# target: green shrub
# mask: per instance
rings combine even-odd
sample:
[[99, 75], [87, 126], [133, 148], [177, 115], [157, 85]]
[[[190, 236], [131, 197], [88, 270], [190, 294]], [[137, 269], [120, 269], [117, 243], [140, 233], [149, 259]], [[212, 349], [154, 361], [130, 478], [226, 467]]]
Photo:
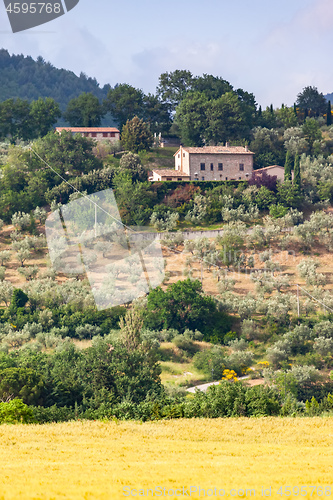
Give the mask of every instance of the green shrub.
[[12, 401], [0, 403], [0, 423], [9, 423], [11, 424], [22, 423], [26, 424], [35, 422], [33, 411], [28, 405], [24, 404], [21, 399], [13, 399]]
[[280, 411], [281, 407], [280, 403], [278, 399], [278, 395], [276, 391], [263, 385], [259, 385], [249, 388], [246, 393], [245, 400], [247, 407], [247, 411], [249, 416], [254, 416], [258, 417], [265, 416], [278, 415]]
[[211, 349], [204, 350], [195, 354], [193, 359], [194, 367], [208, 375], [212, 375], [213, 379], [221, 379], [223, 371], [225, 368], [225, 358], [226, 354], [225, 349], [216, 346]]
[[176, 346], [178, 348], [189, 353], [194, 353], [197, 349], [196, 345], [195, 344], [192, 340], [185, 337], [185, 335], [178, 335], [173, 338], [173, 342]]
[[34, 420], [40, 424], [55, 422], [63, 422], [73, 420], [78, 416], [75, 413], [75, 409], [66, 406], [62, 407], [58, 407], [57, 405], [50, 406], [52, 407], [34, 406], [30, 407], [33, 414]]
[[271, 205], [269, 210], [269, 214], [274, 218], [281, 218], [285, 216], [288, 212], [289, 208], [279, 203], [276, 205]]

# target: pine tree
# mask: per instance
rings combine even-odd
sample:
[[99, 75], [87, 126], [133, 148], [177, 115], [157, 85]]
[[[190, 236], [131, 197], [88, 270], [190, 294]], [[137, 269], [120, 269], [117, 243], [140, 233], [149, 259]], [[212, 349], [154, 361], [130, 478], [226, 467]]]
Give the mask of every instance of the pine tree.
[[332, 121], [331, 108], [331, 101], [328, 101], [327, 108], [327, 118], [326, 123], [327, 121], [327, 126], [328, 126], [332, 125]]
[[292, 172], [291, 174], [292, 168], [292, 158], [290, 154], [289, 149], [286, 154], [285, 164], [284, 169], [284, 178], [285, 182], [287, 180], [291, 181], [292, 177]]
[[294, 168], [294, 179], [293, 184], [298, 187], [299, 190], [301, 187], [301, 182], [300, 163], [300, 159], [298, 154], [295, 155]]

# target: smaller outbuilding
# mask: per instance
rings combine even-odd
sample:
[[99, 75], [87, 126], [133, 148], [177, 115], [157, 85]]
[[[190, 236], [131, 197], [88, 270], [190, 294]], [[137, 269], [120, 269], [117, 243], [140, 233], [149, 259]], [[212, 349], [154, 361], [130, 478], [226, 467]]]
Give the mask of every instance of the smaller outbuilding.
[[157, 169], [152, 171], [153, 176], [149, 177], [149, 180], [154, 181], [188, 181], [190, 180], [190, 176], [184, 172], [183, 171], [168, 169]]
[[[265, 171], [267, 175], [272, 176], [276, 176], [277, 180], [281, 182], [285, 181], [284, 180], [284, 171], [285, 171], [284, 167], [277, 165], [271, 165], [273, 166], [268, 166], [263, 168], [254, 170], [255, 175], [259, 175]], [[294, 175], [292, 170], [292, 180]]]

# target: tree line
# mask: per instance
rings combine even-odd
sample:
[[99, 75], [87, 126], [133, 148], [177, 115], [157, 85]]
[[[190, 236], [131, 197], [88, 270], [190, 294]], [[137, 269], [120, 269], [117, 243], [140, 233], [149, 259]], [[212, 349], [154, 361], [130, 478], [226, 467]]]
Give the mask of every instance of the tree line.
[[[8, 51], [2, 50], [0, 54], [0, 66], [4, 80], [20, 80], [20, 85], [12, 93], [16, 98], [4, 98], [9, 94], [0, 94], [0, 138], [8, 138], [14, 142], [18, 138], [28, 140], [45, 135], [60, 118], [72, 126], [94, 127], [100, 125], [105, 117], [121, 129], [130, 120], [136, 117], [146, 123], [151, 133], [178, 136], [186, 146], [199, 146], [233, 141], [237, 143], [251, 142], [251, 147], [259, 158], [255, 166], [262, 166], [262, 152], [256, 148], [255, 128], [277, 132], [277, 138], [268, 138], [271, 156], [266, 146], [265, 154], [267, 159], [279, 161], [281, 154], [281, 134], [278, 129], [291, 130], [301, 139], [308, 140], [309, 146], [309, 154], [312, 154], [313, 144], [318, 138], [318, 131], [314, 124], [320, 122], [320, 118], [325, 120], [329, 127], [332, 122], [330, 103], [315, 87], [307, 86], [298, 94], [293, 107], [288, 107], [282, 104], [281, 108], [273, 109], [273, 105], [263, 110], [257, 103], [253, 94], [240, 88], [236, 89], [222, 77], [205, 74], [196, 77], [189, 70], [177, 70], [161, 74], [155, 94], [145, 94], [142, 90], [125, 83], [117, 84], [112, 87], [108, 85], [101, 90], [96, 81], [82, 74], [78, 77], [64, 70], [57, 70], [40, 58], [36, 61], [22, 56], [9, 56]], [[39, 89], [39, 93], [23, 94], [25, 80], [49, 83], [48, 89]], [[53, 83], [57, 83], [57, 88], [65, 86], [70, 89], [66, 103], [52, 92]], [[300, 146], [299, 154], [305, 149], [302, 140]], [[314, 119], [306, 126], [308, 118]]]

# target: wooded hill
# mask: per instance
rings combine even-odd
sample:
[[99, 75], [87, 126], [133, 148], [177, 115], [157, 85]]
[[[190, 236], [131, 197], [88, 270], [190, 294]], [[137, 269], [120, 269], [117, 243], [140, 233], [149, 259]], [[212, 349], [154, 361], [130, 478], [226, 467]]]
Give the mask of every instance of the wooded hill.
[[59, 104], [61, 111], [65, 110], [70, 100], [78, 96], [84, 92], [91, 92], [102, 101], [106, 98], [110, 85], [105, 85], [102, 89], [95, 78], [89, 78], [82, 72], [79, 77], [71, 71], [63, 69], [57, 69], [50, 63], [45, 61], [42, 57], [38, 57], [36, 61], [31, 56], [15, 55], [11, 56], [6, 49], [0, 49], [0, 102], [4, 101], [11, 98], [19, 98], [30, 101], [48, 97], [52, 98]]

